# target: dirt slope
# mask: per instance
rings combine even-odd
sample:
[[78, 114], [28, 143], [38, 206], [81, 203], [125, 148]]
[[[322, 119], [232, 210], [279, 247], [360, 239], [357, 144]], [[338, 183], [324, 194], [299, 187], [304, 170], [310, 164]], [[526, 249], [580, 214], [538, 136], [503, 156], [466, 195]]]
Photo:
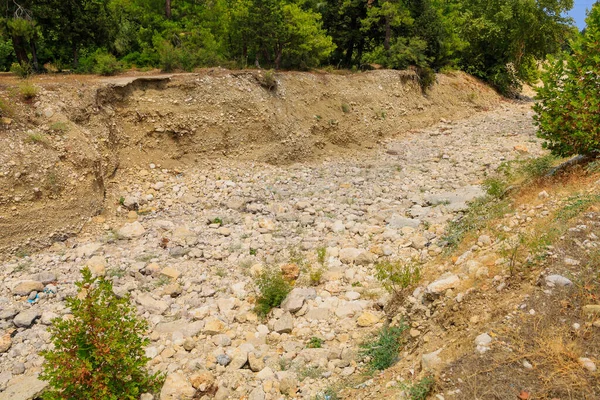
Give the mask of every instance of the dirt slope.
[[144, 165], [153, 162], [163, 167], [182, 168], [191, 163], [211, 157], [232, 156], [238, 158], [281, 164], [342, 152], [357, 147], [370, 147], [382, 137], [407, 133], [411, 130], [428, 126], [444, 118], [462, 118], [476, 111], [494, 107], [501, 100], [493, 91], [465, 74], [439, 75], [438, 82], [427, 95], [423, 95], [415, 75], [409, 72], [379, 71], [349, 75], [302, 73], [276, 74], [277, 88], [269, 91], [261, 85], [265, 78], [260, 72], [235, 72], [224, 70], [209, 70], [199, 73], [152, 79], [119, 78], [106, 80], [89, 77], [37, 77], [31, 81], [40, 91], [35, 99], [26, 101], [19, 96], [18, 81], [9, 77], [2, 78], [0, 95], [7, 105], [2, 114], [7, 117], [0, 133], [0, 249], [27, 249], [62, 239], [77, 231], [88, 218], [102, 212], [106, 180], [114, 177], [119, 168]]

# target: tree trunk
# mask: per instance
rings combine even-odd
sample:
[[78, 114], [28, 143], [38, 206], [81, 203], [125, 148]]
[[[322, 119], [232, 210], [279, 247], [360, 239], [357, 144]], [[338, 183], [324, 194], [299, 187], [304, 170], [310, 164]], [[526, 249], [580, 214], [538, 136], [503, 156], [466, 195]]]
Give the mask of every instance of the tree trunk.
[[32, 38], [30, 41], [30, 45], [32, 54], [32, 58], [33, 66], [34, 71], [39, 72], [39, 68], [37, 55], [37, 51], [36, 47], [35, 42]]
[[170, 19], [171, 17], [171, 0], [165, 0], [165, 15], [167, 19]]
[[390, 48], [391, 34], [391, 29], [390, 16], [386, 14], [385, 21], [385, 31], [384, 48], [386, 52], [389, 52]]
[[73, 65], [74, 69], [77, 69], [78, 67], [78, 51], [77, 46], [75, 43], [73, 46]]
[[275, 69], [275, 70], [279, 70], [281, 62], [283, 49], [283, 45], [277, 44], [276, 47]]
[[12, 38], [13, 47], [18, 61], [21, 64], [28, 64], [29, 60], [27, 52], [25, 48], [24, 43], [23, 37], [13, 35]]

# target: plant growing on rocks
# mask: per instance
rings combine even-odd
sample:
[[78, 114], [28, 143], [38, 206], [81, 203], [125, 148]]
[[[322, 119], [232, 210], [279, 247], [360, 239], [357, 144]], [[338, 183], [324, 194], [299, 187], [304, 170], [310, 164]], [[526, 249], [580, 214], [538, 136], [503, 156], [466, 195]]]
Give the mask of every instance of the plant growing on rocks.
[[256, 302], [255, 311], [259, 316], [264, 317], [270, 312], [272, 308], [280, 306], [283, 300], [284, 300], [291, 290], [291, 286], [284, 278], [281, 272], [277, 269], [272, 268], [270, 269], [266, 269], [259, 274], [256, 279], [255, 284], [259, 294]]
[[63, 399], [90, 399], [95, 400], [118, 399], [138, 399], [142, 393], [157, 391], [163, 377], [158, 374], [149, 374], [144, 367], [149, 360], [145, 355], [144, 348], [149, 342], [143, 336], [147, 329], [147, 322], [136, 317], [134, 307], [130, 305], [129, 298], [119, 298], [113, 293], [111, 281], [102, 278], [93, 278], [89, 269], [85, 268], [82, 272], [83, 280], [76, 283], [79, 295], [66, 300], [66, 305], [70, 308], [73, 318], [67, 319], [55, 319], [49, 330], [52, 336], [53, 349], [42, 353], [45, 358], [41, 378], [49, 382], [51, 389], [43, 395], [44, 400]]
[[420, 267], [413, 262], [406, 263], [399, 260], [397, 261], [383, 261], [376, 264], [375, 267], [376, 272], [375, 276], [387, 291], [397, 296], [402, 296], [405, 290], [413, 286], [420, 281], [421, 271]]
[[408, 328], [407, 324], [402, 323], [398, 326], [391, 326], [387, 325], [383, 327], [369, 340], [361, 344], [361, 350], [360, 355], [367, 360], [370, 370], [374, 371], [387, 369], [396, 363], [399, 357], [399, 352], [403, 345], [403, 334]]

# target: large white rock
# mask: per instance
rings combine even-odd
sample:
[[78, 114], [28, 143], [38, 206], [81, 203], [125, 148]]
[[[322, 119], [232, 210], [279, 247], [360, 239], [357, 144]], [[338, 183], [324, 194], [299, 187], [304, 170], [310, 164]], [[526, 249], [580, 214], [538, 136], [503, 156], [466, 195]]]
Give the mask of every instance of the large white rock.
[[172, 373], [167, 376], [164, 384], [160, 394], [160, 400], [185, 400], [192, 399], [196, 392], [192, 385], [189, 381], [183, 374], [177, 373]]
[[145, 229], [140, 222], [136, 221], [134, 222], [125, 224], [118, 232], [118, 235], [126, 239], [131, 239], [136, 238], [142, 236], [146, 232]]
[[447, 275], [449, 276], [442, 277], [435, 281], [431, 283], [427, 286], [427, 292], [429, 293], [438, 295], [446, 291], [446, 290], [456, 288], [460, 282], [460, 278], [454, 274]]

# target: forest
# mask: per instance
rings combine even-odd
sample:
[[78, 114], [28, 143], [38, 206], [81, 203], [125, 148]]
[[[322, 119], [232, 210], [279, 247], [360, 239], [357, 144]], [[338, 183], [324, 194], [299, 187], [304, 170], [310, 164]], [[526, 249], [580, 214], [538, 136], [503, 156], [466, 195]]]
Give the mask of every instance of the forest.
[[109, 75], [128, 68], [190, 71], [197, 67], [264, 68], [303, 70], [320, 67], [360, 70], [375, 68], [414, 69], [424, 78], [444, 69], [460, 69], [488, 81], [503, 93], [510, 93], [521, 83], [537, 79], [538, 62], [568, 46], [568, 39], [577, 35], [577, 30], [565, 13], [574, 6], [572, 0], [95, 0], [7, 0], [0, 27], [0, 70], [26, 74], [47, 71], [68, 71]]

